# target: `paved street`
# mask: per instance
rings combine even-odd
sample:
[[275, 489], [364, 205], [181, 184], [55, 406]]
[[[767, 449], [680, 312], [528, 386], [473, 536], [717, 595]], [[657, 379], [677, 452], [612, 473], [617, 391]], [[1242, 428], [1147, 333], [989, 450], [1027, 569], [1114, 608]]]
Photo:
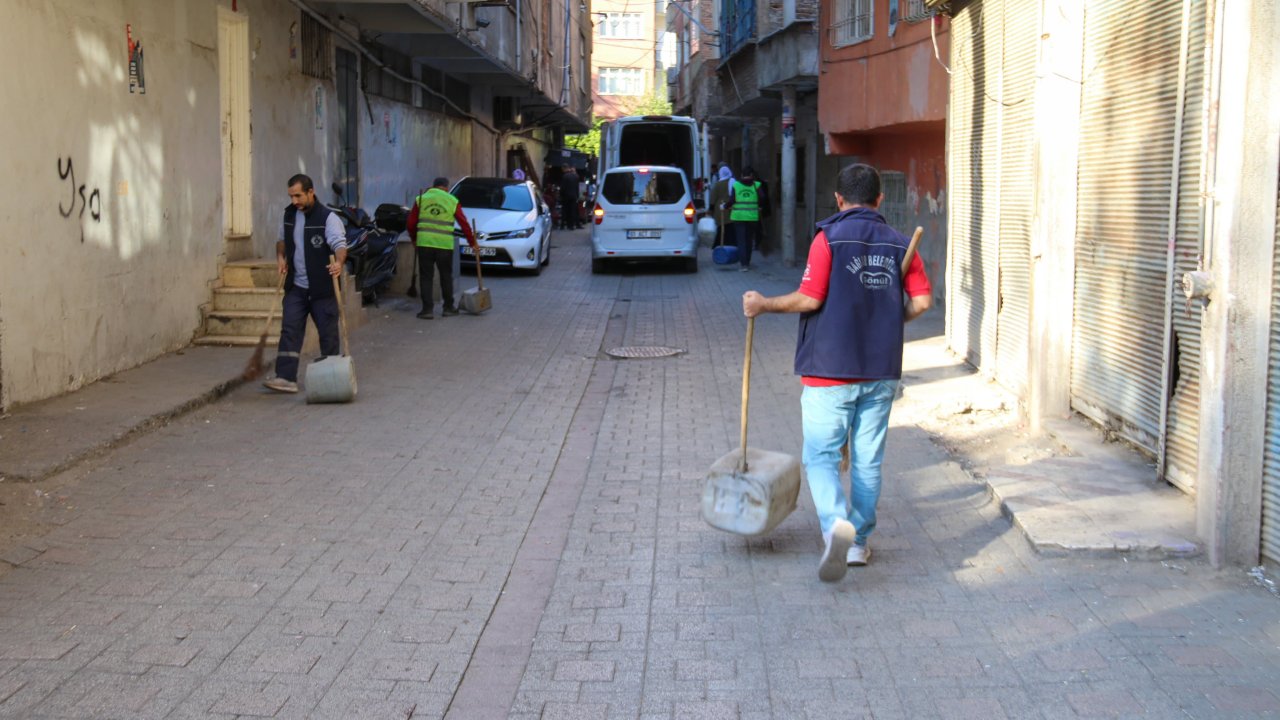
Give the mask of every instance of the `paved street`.
[[[739, 297], [750, 286], [772, 294], [792, 290], [800, 271], [768, 264], [749, 274], [720, 271], [706, 259], [696, 275], [654, 269], [592, 277], [585, 231], [558, 237], [550, 268], [541, 277], [486, 276], [496, 307], [485, 316], [416, 320], [411, 302], [387, 303], [352, 339], [361, 390], [352, 406], [315, 406], [248, 387], [68, 473], [52, 531], [5, 551], [0, 580], [0, 718], [484, 718], [555, 719], [871, 718], [1280, 717], [1280, 600], [1235, 567], [1217, 572], [1198, 560], [1128, 562], [1121, 558], [1038, 557], [976, 482], [910, 421], [928, 405], [928, 382], [909, 385], [891, 434], [873, 562], [832, 585], [816, 580], [820, 538], [805, 488], [799, 509], [769, 537], [749, 541], [713, 530], [697, 514], [702, 480], [712, 462], [736, 444], [743, 328]], [[799, 453], [799, 385], [791, 373], [795, 318], [766, 317], [757, 323], [750, 444]], [[615, 360], [602, 350], [625, 345], [665, 345], [687, 350], [673, 359]], [[941, 331], [936, 315], [913, 332]]]

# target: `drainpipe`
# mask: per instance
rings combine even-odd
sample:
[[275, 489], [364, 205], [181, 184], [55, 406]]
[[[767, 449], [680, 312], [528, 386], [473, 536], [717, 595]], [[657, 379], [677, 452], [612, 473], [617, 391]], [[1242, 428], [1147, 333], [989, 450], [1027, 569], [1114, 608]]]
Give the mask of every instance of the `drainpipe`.
[[783, 28], [787, 27], [793, 24], [796, 20], [796, 0], [784, 0], [783, 5]]
[[783, 261], [786, 266], [793, 266], [795, 262], [795, 243], [796, 171], [795, 120], [796, 88], [787, 84], [782, 91], [782, 112], [781, 191], [780, 236]]
[[523, 66], [522, 43], [523, 28], [522, 23], [522, 0], [515, 0], [515, 22], [516, 26], [515, 39], [516, 69], [518, 74], [524, 80]]

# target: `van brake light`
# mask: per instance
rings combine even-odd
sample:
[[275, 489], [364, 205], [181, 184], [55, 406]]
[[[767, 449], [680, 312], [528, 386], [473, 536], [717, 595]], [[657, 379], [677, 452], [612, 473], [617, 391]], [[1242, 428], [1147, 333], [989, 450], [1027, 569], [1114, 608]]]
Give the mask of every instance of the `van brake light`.
[[601, 225], [605, 212], [601, 205], [597, 202], [594, 206], [592, 213], [592, 217], [594, 225]]
[[685, 221], [689, 224], [693, 224], [696, 216], [696, 208], [693, 202], [689, 202], [683, 212]]

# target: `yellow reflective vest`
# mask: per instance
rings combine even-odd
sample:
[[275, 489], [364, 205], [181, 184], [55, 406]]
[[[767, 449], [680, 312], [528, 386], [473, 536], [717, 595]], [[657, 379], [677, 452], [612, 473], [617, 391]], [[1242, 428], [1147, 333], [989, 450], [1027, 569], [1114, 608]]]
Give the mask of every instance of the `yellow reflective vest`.
[[455, 223], [455, 213], [459, 203], [458, 199], [446, 191], [439, 188], [432, 188], [417, 198], [418, 214], [415, 241], [416, 246], [443, 249], [453, 249], [455, 245], [453, 231]]

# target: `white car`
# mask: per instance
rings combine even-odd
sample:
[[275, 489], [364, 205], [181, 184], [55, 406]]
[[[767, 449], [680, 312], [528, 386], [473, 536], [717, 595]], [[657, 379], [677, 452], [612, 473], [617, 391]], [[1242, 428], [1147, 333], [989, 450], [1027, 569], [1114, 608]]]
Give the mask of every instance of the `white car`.
[[697, 211], [686, 174], [678, 168], [667, 166], [624, 166], [608, 170], [601, 181], [591, 217], [592, 273], [602, 273], [610, 261], [642, 259], [672, 259], [680, 262], [686, 271], [696, 273], [698, 241], [696, 223]]
[[[465, 177], [451, 189], [476, 234], [481, 263], [485, 266], [513, 267], [537, 274], [549, 263], [551, 246], [550, 241], [552, 224], [550, 210], [538, 194], [532, 182], [513, 179], [486, 177]], [[475, 263], [474, 253], [460, 230], [455, 228], [462, 263]]]

